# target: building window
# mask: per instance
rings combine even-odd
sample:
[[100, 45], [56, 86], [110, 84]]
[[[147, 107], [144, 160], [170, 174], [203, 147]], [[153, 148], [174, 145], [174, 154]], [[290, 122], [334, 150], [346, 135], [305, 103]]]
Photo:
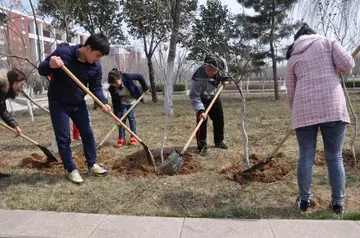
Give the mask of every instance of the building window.
[[50, 31], [46, 30], [43, 30], [43, 36], [46, 37], [50, 38]]
[[62, 39], [61, 38], [61, 34], [57, 33], [56, 34], [56, 40], [57, 40], [61, 41]]
[[22, 30], [25, 30], [24, 18], [22, 18], [21, 21]]

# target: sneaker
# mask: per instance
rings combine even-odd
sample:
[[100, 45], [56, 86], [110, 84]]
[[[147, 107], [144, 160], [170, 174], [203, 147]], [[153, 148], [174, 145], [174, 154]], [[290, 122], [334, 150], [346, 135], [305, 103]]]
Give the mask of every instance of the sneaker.
[[216, 148], [227, 149], [228, 149], [228, 146], [223, 142], [219, 142], [221, 143], [216, 143], [215, 146]]
[[130, 140], [130, 145], [131, 145], [135, 146], [137, 143], [137, 141], [135, 137], [131, 137]]
[[78, 171], [79, 170], [74, 169], [76, 170], [74, 170], [70, 173], [68, 175], [68, 179], [73, 182], [77, 184], [80, 184], [84, 182]]
[[198, 148], [199, 154], [199, 155], [204, 157], [207, 156], [208, 152], [207, 154], [207, 147], [202, 147], [204, 148]]
[[343, 214], [344, 212], [344, 204], [333, 204], [333, 202], [330, 206], [332, 209], [334, 213], [339, 214]]
[[300, 200], [300, 197], [298, 197], [297, 202], [298, 209], [302, 211], [302, 212], [306, 212], [307, 210], [311, 205], [311, 200], [306, 201]]
[[125, 140], [123, 139], [118, 139], [117, 142], [116, 146], [115, 144], [114, 147], [118, 148], [122, 147], [125, 143]]
[[2, 173], [0, 173], [0, 179], [3, 178], [7, 178], [11, 176], [10, 174]]
[[98, 164], [94, 164], [90, 169], [91, 172], [96, 176], [103, 177], [101, 176], [106, 176], [108, 173], [108, 171], [99, 165]]

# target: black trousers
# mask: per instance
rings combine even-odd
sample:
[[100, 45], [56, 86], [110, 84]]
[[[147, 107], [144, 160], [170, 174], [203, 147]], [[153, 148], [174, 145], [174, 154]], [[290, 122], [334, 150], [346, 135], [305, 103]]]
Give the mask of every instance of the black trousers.
[[[208, 116], [213, 122], [214, 143], [216, 144], [221, 143], [224, 139], [224, 117], [223, 113], [222, 104], [220, 98], [216, 98], [215, 102], [209, 112]], [[197, 140], [198, 149], [202, 149], [203, 147], [207, 145], [206, 139], [207, 137], [207, 121], [209, 120], [205, 120], [200, 127], [196, 134]], [[207, 109], [212, 99], [207, 100], [203, 99], [202, 100], [203, 105], [204, 103], [205, 109], [206, 110]], [[199, 122], [201, 118], [199, 113], [197, 113], [197, 123]]]

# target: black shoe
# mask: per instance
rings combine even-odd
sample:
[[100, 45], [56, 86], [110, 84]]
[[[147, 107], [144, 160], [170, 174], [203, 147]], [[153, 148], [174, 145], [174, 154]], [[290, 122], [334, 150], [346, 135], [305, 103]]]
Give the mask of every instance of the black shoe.
[[339, 214], [343, 214], [344, 212], [344, 205], [342, 204], [343, 205], [337, 204], [331, 204], [330, 206], [332, 209], [334, 213]]
[[7, 178], [11, 176], [10, 174], [0, 173], [0, 179], [3, 178]]
[[199, 155], [204, 157], [207, 156], [207, 148], [205, 147], [201, 148], [198, 148], [199, 154]]
[[223, 142], [219, 142], [221, 143], [216, 143], [215, 146], [216, 148], [227, 149], [228, 149], [228, 146]]
[[298, 209], [302, 211], [302, 212], [306, 212], [307, 210], [311, 205], [311, 200], [307, 201], [300, 200], [300, 197], [298, 197], [297, 202]]

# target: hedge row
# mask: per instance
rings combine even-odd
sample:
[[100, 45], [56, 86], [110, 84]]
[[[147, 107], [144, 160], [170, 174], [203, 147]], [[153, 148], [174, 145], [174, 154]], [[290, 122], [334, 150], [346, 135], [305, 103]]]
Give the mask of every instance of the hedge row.
[[[186, 85], [184, 84], [174, 84], [174, 92], [177, 92], [186, 91]], [[156, 91], [159, 92], [163, 92], [164, 90], [164, 85], [162, 84], [157, 84], [156, 87]]]

